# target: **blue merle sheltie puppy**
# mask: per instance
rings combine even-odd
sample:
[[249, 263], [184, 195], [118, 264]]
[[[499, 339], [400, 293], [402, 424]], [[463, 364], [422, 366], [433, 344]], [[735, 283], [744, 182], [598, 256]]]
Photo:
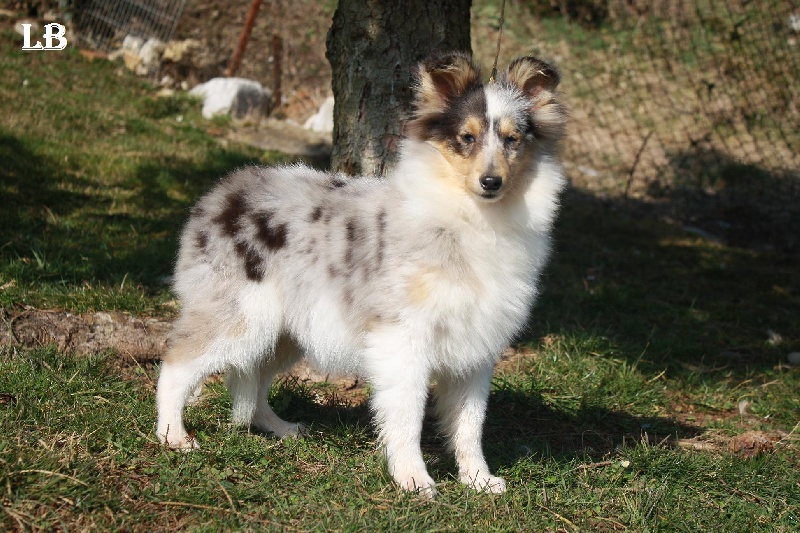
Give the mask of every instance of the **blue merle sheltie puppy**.
[[196, 444], [183, 425], [182, 412], [189, 396], [209, 374], [226, 371], [233, 406], [232, 421], [281, 436], [301, 434], [302, 425], [281, 420], [266, 402], [273, 378], [303, 356], [328, 373], [356, 373], [370, 380], [371, 405], [389, 471], [400, 488], [436, 495], [435, 482], [427, 472], [420, 446], [423, 417], [431, 383], [437, 415], [457, 462], [460, 481], [476, 489], [502, 494], [506, 481], [491, 474], [483, 454], [481, 438], [494, 363], [525, 323], [537, 293], [537, 279], [549, 255], [551, 229], [564, 183], [556, 145], [564, 133], [566, 112], [556, 93], [560, 75], [551, 65], [532, 57], [517, 58], [497, 80], [486, 85], [470, 57], [460, 52], [432, 57], [418, 65], [414, 110], [395, 170], [385, 179], [319, 172], [305, 166], [247, 167], [231, 173], [197, 203], [183, 232], [173, 285], [181, 305], [157, 384], [158, 437], [172, 448], [194, 448]]

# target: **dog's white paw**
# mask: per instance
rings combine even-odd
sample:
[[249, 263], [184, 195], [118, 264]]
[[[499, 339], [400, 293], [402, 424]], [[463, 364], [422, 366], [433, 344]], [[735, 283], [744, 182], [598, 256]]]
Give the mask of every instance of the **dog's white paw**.
[[401, 489], [412, 492], [416, 492], [425, 499], [436, 499], [439, 494], [434, 481], [427, 473], [423, 472], [416, 475], [410, 475], [394, 476], [394, 480]]
[[468, 475], [462, 474], [460, 477], [461, 482], [478, 491], [496, 494], [502, 494], [506, 492], [506, 481], [500, 477], [487, 474], [479, 473], [476, 475]]
[[175, 437], [167, 435], [165, 439], [162, 435], [161, 442], [170, 448], [181, 451], [191, 451], [199, 449], [200, 447], [196, 440], [192, 437], [188, 435], [181, 437]]
[[156, 435], [161, 443], [172, 449], [188, 451], [199, 449], [199, 445], [194, 437], [188, 433], [181, 423], [170, 424], [160, 420], [157, 426]]
[[307, 433], [307, 428], [305, 424], [301, 423], [286, 423], [277, 427], [271, 428], [272, 433], [280, 439], [289, 438], [303, 438]]

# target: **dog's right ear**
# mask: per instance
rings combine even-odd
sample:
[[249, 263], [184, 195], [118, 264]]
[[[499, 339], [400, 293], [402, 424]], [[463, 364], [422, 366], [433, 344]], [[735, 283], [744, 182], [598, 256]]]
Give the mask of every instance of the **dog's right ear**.
[[554, 94], [560, 81], [560, 74], [554, 66], [540, 59], [530, 56], [517, 58], [511, 62], [506, 72], [501, 75], [501, 80], [517, 87], [529, 98], [534, 100], [548, 93]]
[[415, 104], [417, 116], [435, 113], [441, 113], [446, 111], [448, 102], [464, 93], [468, 90], [481, 85], [481, 73], [468, 54], [461, 52], [450, 53], [433, 55], [420, 63], [417, 72], [417, 82], [415, 90]]

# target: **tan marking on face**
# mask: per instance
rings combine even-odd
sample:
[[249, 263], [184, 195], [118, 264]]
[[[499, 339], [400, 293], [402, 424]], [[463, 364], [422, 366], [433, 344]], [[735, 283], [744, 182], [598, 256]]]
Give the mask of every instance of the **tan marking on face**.
[[[497, 127], [489, 131], [484, 131], [484, 121], [479, 117], [472, 116], [467, 118], [459, 130], [459, 138], [451, 141], [463, 142], [462, 135], [469, 134], [475, 138], [475, 143], [468, 155], [463, 155], [457, 151], [446, 141], [429, 141], [444, 157], [447, 168], [438, 173], [446, 184], [463, 193], [469, 194], [487, 202], [497, 202], [507, 196], [509, 192], [527, 185], [530, 179], [526, 172], [535, 153], [535, 145], [527, 141], [514, 120], [510, 117], [501, 117]], [[480, 178], [486, 175], [499, 176], [503, 182], [503, 186], [494, 197], [485, 197], [486, 191], [481, 187]], [[486, 143], [486, 135], [498, 136], [493, 143]], [[488, 148], [486, 144], [492, 144], [493, 148]]]
[[466, 158], [455, 152], [446, 142], [428, 141], [444, 157], [444, 163], [436, 173], [439, 180], [445, 185], [452, 188], [456, 192], [462, 194], [470, 192], [467, 186], [467, 177], [474, 165], [472, 161], [472, 157]]
[[529, 169], [536, 154], [535, 146], [531, 143], [527, 142], [523, 139], [513, 155], [513, 157], [508, 157], [508, 188], [505, 195], [499, 200], [501, 204], [505, 204], [513, 202], [520, 199], [523, 193], [518, 191], [525, 191], [533, 178], [533, 174], [526, 170]]
[[[488, 201], [496, 201], [503, 197], [511, 186], [514, 179], [512, 167], [516, 154], [512, 153], [512, 157], [508, 157], [501, 145], [492, 150], [480, 145], [476, 146], [474, 150], [467, 158], [454, 151], [444, 143], [434, 143], [447, 162], [449, 168], [442, 176], [447, 184], [467, 193]], [[486, 193], [480, 184], [480, 178], [485, 175], [492, 175], [502, 177], [503, 185], [498, 195], [493, 198], [486, 198], [482, 195]]]
[[[442, 175], [448, 184], [462, 191], [489, 201], [496, 201], [505, 194], [506, 184], [509, 177], [509, 166], [504, 152], [501, 147], [490, 151], [481, 144], [476, 146], [472, 153], [465, 157], [453, 150], [444, 143], [435, 143], [439, 151], [447, 161], [450, 171]], [[496, 197], [488, 199], [483, 196], [485, 192], [480, 184], [480, 178], [487, 174], [499, 176], [503, 179], [504, 185]]]
[[467, 134], [471, 134], [476, 140], [476, 141], [480, 139], [481, 134], [483, 127], [483, 123], [478, 117], [470, 116], [465, 122], [460, 131], [461, 135]]
[[507, 138], [513, 138], [515, 143], [519, 143], [522, 137], [521, 133], [518, 130], [515, 121], [509, 117], [502, 117], [498, 125], [498, 130], [501, 141], [505, 142]]

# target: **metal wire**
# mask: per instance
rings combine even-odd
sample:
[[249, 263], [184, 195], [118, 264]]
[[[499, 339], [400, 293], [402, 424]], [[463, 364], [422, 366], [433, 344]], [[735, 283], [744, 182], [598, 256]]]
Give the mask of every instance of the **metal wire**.
[[78, 31], [78, 39], [83, 46], [106, 53], [119, 47], [126, 36], [131, 35], [145, 39], [154, 38], [167, 42], [172, 37], [187, 0], [88, 0], [82, 7], [76, 20]]
[[[596, 28], [563, 12], [564, 45], [537, 43], [544, 55], [568, 55], [561, 63], [572, 116], [565, 148], [574, 184], [614, 197], [619, 196], [671, 211], [668, 216], [728, 237], [733, 242], [783, 250], [800, 250], [800, 234], [788, 228], [800, 225], [800, 102], [798, 96], [800, 29], [800, 6], [795, 2], [773, 2], [769, 0], [669, 0], [662, 3], [608, 2], [606, 6], [621, 6], [615, 13], [607, 12]], [[583, 38], [573, 45], [570, 38]]]

